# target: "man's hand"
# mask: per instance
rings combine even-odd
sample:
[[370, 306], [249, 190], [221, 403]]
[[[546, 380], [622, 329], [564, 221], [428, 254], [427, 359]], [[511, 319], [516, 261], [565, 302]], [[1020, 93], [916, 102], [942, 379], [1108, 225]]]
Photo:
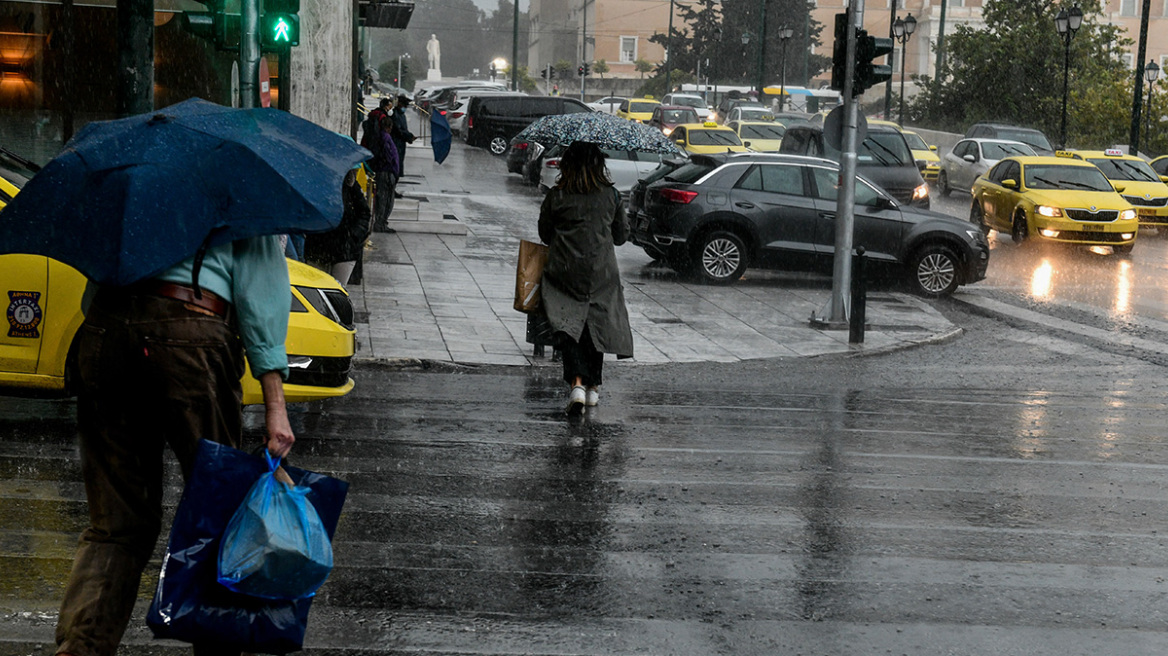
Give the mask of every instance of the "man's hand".
[[283, 389], [283, 383], [280, 373], [276, 371], [263, 373], [259, 378], [265, 405], [265, 422], [268, 436], [267, 447], [272, 455], [279, 458], [284, 458], [289, 452], [295, 441], [295, 437], [291, 428], [287, 413]]

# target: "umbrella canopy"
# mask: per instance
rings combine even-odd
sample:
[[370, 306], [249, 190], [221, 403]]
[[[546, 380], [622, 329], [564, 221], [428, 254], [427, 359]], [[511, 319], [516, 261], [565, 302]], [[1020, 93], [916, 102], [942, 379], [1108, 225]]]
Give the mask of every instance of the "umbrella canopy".
[[370, 157], [370, 153], [350, 140], [303, 119], [275, 109], [232, 109], [194, 98], [159, 111], [122, 119], [87, 124], [24, 188], [0, 215], [0, 253], [29, 253], [47, 256], [71, 265], [99, 284], [124, 286], [156, 274], [208, 247], [261, 235], [330, 230], [339, 224], [343, 211], [341, 188], [344, 175], [353, 165]]
[[450, 150], [452, 139], [452, 131], [445, 116], [440, 111], [433, 111], [429, 118], [431, 126], [431, 144], [435, 162], [442, 164], [448, 155]]
[[519, 134], [519, 138], [549, 144], [554, 143], [569, 144], [575, 141], [589, 142], [606, 149], [644, 151], [667, 154], [680, 154], [679, 149], [660, 131], [638, 122], [627, 120], [607, 113], [592, 112], [544, 116], [532, 123]]

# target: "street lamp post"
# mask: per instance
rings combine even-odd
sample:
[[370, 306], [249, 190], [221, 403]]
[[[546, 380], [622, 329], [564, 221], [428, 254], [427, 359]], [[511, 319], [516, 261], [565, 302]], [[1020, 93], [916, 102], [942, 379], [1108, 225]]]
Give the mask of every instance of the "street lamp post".
[[898, 123], [902, 128], [904, 124], [904, 108], [905, 100], [904, 96], [906, 52], [906, 45], [911, 36], [915, 31], [917, 20], [909, 13], [905, 19], [897, 18], [893, 25], [893, 33], [895, 38], [901, 45], [900, 97]]
[[1065, 149], [1067, 140], [1066, 131], [1069, 72], [1069, 50], [1071, 42], [1081, 25], [1083, 18], [1083, 13], [1079, 5], [1071, 6], [1070, 11], [1061, 8], [1055, 19], [1057, 32], [1064, 41], [1064, 76], [1060, 136], [1060, 147]]
[[402, 60], [403, 58], [407, 59], [411, 58], [409, 53], [405, 53], [398, 56], [397, 61], [397, 73], [396, 84], [399, 90], [395, 91], [395, 95], [397, 95], [402, 87], [401, 70], [402, 72]]
[[[743, 46], [743, 53], [744, 61], [749, 61], [745, 59], [748, 46], [752, 37], [752, 33], [748, 31], [744, 31], [741, 37], [741, 42]], [[748, 78], [749, 75], [748, 68], [746, 68], [743, 76]]]
[[1154, 61], [1150, 60], [1144, 68], [1144, 77], [1148, 84], [1147, 104], [1147, 108], [1145, 112], [1145, 126], [1144, 133], [1145, 143], [1150, 142], [1150, 129], [1151, 109], [1153, 85], [1157, 80], [1161, 69]]
[[780, 39], [782, 48], [781, 51], [781, 88], [779, 102], [779, 112], [783, 111], [786, 93], [785, 92], [786, 64], [786, 51], [787, 41], [793, 36], [793, 31], [790, 27], [783, 26], [780, 30], [778, 35]]

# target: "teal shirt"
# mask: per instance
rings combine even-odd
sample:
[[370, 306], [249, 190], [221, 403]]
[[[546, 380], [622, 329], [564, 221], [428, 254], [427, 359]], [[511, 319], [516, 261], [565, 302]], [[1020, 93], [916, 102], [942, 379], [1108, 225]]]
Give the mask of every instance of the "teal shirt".
[[[242, 240], [208, 249], [199, 274], [199, 285], [232, 303], [235, 309], [239, 331], [253, 375], [257, 377], [271, 371], [278, 371], [285, 380], [289, 372], [285, 346], [291, 303], [289, 274], [279, 236], [272, 235]], [[157, 275], [157, 279], [188, 285], [192, 284], [193, 256]]]

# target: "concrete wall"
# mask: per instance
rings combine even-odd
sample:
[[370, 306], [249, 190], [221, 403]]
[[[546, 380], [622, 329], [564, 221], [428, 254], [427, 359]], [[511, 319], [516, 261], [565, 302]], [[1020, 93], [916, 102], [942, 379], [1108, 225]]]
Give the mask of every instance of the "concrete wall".
[[353, 32], [354, 28], [353, 3], [343, 0], [301, 0], [300, 18], [301, 22], [300, 45], [292, 49], [290, 72], [291, 97], [289, 106], [292, 113], [332, 130], [346, 134], [350, 132], [351, 115], [353, 104]]
[[937, 155], [943, 156], [952, 150], [958, 141], [964, 138], [963, 134], [921, 129], [910, 126], [905, 127], [917, 133], [929, 144], [937, 146]]

